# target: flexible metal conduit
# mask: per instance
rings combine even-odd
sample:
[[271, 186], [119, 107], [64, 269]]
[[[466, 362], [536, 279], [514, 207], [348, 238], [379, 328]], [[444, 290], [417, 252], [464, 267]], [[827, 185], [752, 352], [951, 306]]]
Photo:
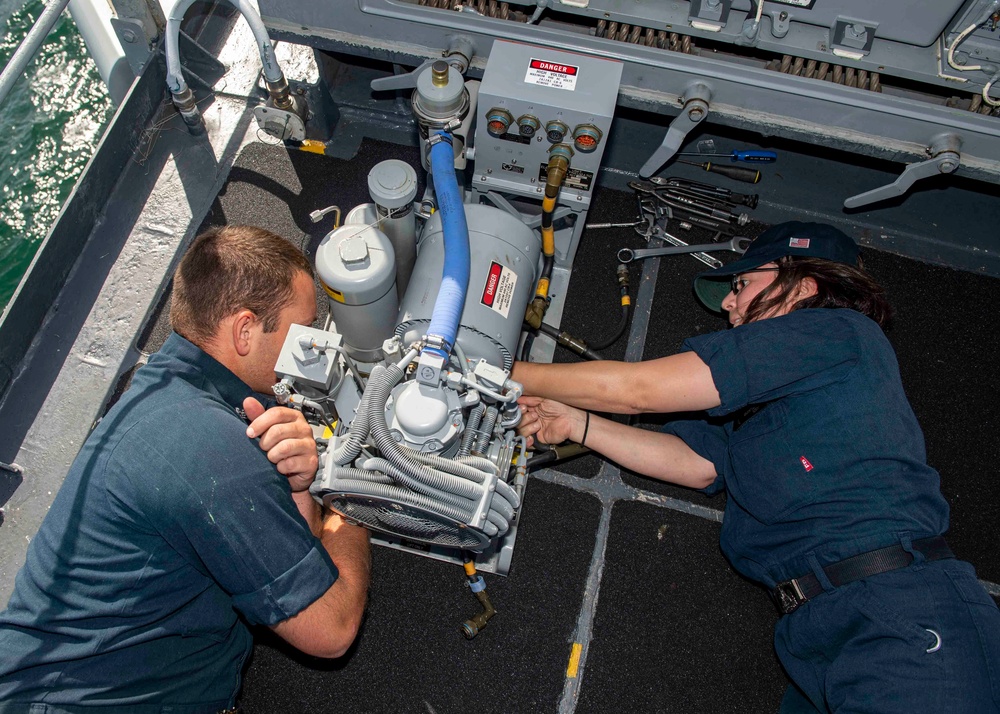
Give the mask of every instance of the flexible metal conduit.
[[485, 404], [479, 403], [472, 410], [467, 420], [466, 429], [463, 435], [460, 448], [457, 456], [461, 457], [469, 455], [476, 441], [477, 433], [486, 409]]
[[[392, 437], [385, 420], [384, 406], [392, 385], [399, 380], [390, 381], [395, 376], [390, 368], [372, 394], [372, 402], [369, 409], [371, 436], [376, 446], [387, 461], [413, 479], [425, 485], [438, 490], [454, 493], [458, 490], [464, 493], [458, 495], [467, 495], [466, 487], [472, 486], [471, 482], [456, 478], [440, 469], [447, 460], [424, 454], [408, 454]], [[496, 526], [498, 519], [506, 532], [506, 522], [497, 511], [499, 500], [494, 498], [489, 510], [489, 524]], [[496, 495], [508, 500], [513, 496], [512, 506], [517, 504], [516, 494], [504, 483], [498, 480]], [[481, 483], [485, 480], [485, 474], [473, 468], [467, 477]], [[496, 535], [496, 531], [488, 525], [484, 525], [484, 531], [491, 536]], [[420, 461], [432, 461], [438, 468], [427, 466]], [[478, 494], [478, 490], [472, 487], [472, 494]]]
[[[171, 9], [167, 21], [166, 37], [167, 85], [172, 93], [178, 93], [188, 88], [181, 71], [178, 46], [180, 26], [186, 11], [196, 0], [179, 0]], [[247, 0], [229, 0], [240, 12], [248, 23], [257, 43], [265, 79], [274, 83], [280, 82], [284, 77], [276, 60], [273, 47], [262, 20]]]
[[492, 436], [493, 430], [499, 417], [499, 410], [494, 406], [488, 407], [480, 429], [478, 432], [478, 436], [475, 448], [480, 453], [486, 449]]
[[372, 458], [358, 464], [360, 469], [383, 473], [415, 492], [462, 510], [465, 519], [472, 515], [475, 504], [475, 498], [477, 492], [473, 484], [455, 479], [449, 482], [445, 482], [449, 488], [454, 488], [454, 492], [431, 487], [411, 477], [404, 471], [383, 458]]
[[525, 320], [533, 329], [540, 329], [548, 303], [548, 295], [554, 262], [555, 250], [553, 218], [559, 192], [569, 168], [571, 151], [562, 145], [558, 145], [552, 148], [546, 171], [546, 180], [542, 205], [541, 229], [543, 261], [541, 273], [537, 283], [535, 297], [526, 311]]
[[[186, 12], [196, 0], [178, 0], [171, 9], [167, 19], [165, 46], [167, 73], [166, 83], [174, 102], [188, 126], [193, 128], [201, 125], [200, 113], [194, 101], [193, 94], [183, 77], [179, 55], [179, 40], [180, 24]], [[237, 8], [247, 22], [257, 43], [262, 66], [263, 75], [276, 106], [283, 109], [291, 108], [287, 82], [277, 62], [272, 44], [262, 20], [248, 0], [228, 0], [232, 5]]]
[[465, 521], [468, 517], [461, 510], [441, 503], [435, 499], [427, 497], [404, 488], [387, 483], [377, 482], [371, 476], [372, 472], [367, 472], [361, 469], [338, 468], [335, 473], [338, 489], [363, 493], [434, 511], [458, 521]]
[[[394, 442], [386, 422], [384, 408], [392, 389], [402, 378], [404, 368], [414, 357], [416, 351], [412, 351], [398, 364], [372, 372], [356, 418], [352, 424], [348, 441], [332, 454], [337, 466], [331, 472], [337, 488], [386, 497], [407, 494], [403, 502], [432, 508], [452, 518], [468, 522], [473, 516], [487, 475], [497, 475], [497, 467], [485, 458], [467, 457], [453, 460], [411, 451]], [[507, 531], [519, 502], [516, 492], [507, 483], [498, 480], [483, 529], [491, 537]], [[382, 458], [364, 459], [358, 468], [346, 468], [346, 464], [360, 453], [360, 444], [370, 435]]]

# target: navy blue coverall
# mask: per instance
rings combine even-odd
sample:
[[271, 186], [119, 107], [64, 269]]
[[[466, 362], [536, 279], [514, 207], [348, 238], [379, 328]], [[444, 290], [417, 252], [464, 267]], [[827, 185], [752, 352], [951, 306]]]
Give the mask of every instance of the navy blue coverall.
[[[731, 564], [741, 573], [767, 587], [812, 573], [825, 590], [779, 621], [774, 640], [779, 659], [799, 689], [790, 687], [783, 704], [783, 712], [994, 712], [1000, 709], [1000, 611], [976, 578], [972, 565], [953, 559], [927, 561], [911, 545], [913, 541], [943, 534], [948, 528], [948, 506], [939, 489], [939, 474], [927, 464], [922, 433], [905, 395], [893, 349], [876, 322], [850, 309], [806, 309], [686, 340], [683, 350], [695, 352], [709, 367], [722, 401], [706, 421], [677, 421], [664, 427], [714, 464], [719, 478], [706, 492], [728, 492], [720, 546]], [[834, 587], [822, 568], [848, 557], [898, 544], [916, 556], [911, 566]]]
[[98, 710], [104, 714], [214, 714], [233, 706], [253, 640], [246, 624], [273, 625], [297, 614], [325, 593], [339, 574], [323, 545], [309, 531], [290, 496], [289, 485], [256, 442], [247, 438], [242, 402], [253, 391], [220, 363], [175, 333], [134, 377], [131, 386], [87, 440], [29, 548], [7, 610], [0, 614], [0, 713], [30, 711], [63, 714]]

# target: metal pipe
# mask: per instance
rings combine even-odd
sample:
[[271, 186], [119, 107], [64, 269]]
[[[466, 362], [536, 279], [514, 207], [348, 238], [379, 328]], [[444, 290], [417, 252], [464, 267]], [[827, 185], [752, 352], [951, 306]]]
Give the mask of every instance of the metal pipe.
[[[204, 129], [200, 113], [191, 91], [183, 77], [179, 54], [179, 42], [180, 24], [186, 12], [195, 0], [178, 0], [169, 13], [166, 26], [165, 49], [167, 69], [166, 83], [173, 100], [185, 123], [193, 134], [203, 133]], [[293, 104], [289, 95], [287, 82], [276, 60], [273, 46], [262, 20], [248, 0], [229, 0], [239, 11], [247, 22], [258, 46], [265, 83], [276, 107], [286, 110], [292, 109]]]
[[[273, 46], [261, 19], [250, 4], [244, 0], [229, 0], [232, 5], [238, 9], [248, 24], [257, 44], [264, 77], [268, 82], [278, 84], [284, 81], [284, 76], [275, 59]], [[188, 8], [193, 4], [194, 0], [181, 0], [172, 7], [167, 20], [166, 37], [167, 85], [171, 92], [175, 94], [184, 90], [187, 86], [182, 74], [178, 47], [180, 24]]]
[[468, 639], [474, 638], [485, 626], [489, 619], [495, 615], [496, 611], [487, 593], [485, 580], [477, 573], [474, 563], [467, 554], [464, 558], [464, 568], [468, 585], [483, 607], [482, 611], [464, 622], [461, 627], [462, 634]]
[[69, 5], [69, 0], [55, 0], [46, 6], [12, 56], [0, 75], [0, 106], [4, 102], [7, 96], [17, 81], [24, 73], [27, 66], [35, 56], [46, 38], [58, 20], [62, 12]]

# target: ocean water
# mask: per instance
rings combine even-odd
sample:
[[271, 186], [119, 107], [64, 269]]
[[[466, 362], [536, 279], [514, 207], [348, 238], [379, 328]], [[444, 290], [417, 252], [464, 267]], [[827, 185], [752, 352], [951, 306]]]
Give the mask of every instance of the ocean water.
[[[64, 12], [33, 61], [0, 108], [0, 263], [0, 311], [6, 305], [89, 158], [113, 110], [104, 85], [68, 12]], [[5, 65], [44, 8], [41, 0], [0, 0], [0, 64]]]

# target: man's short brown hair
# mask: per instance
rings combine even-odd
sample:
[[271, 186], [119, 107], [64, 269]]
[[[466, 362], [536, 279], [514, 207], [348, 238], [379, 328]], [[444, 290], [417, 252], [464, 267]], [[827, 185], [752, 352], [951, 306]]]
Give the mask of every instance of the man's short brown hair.
[[225, 226], [209, 230], [197, 237], [183, 257], [174, 275], [170, 321], [174, 331], [200, 347], [212, 340], [220, 323], [226, 318], [244, 309], [252, 311], [262, 323], [266, 333], [277, 329], [280, 312], [292, 300], [294, 279], [300, 271], [313, 277], [313, 270], [305, 256], [289, 242], [269, 231], [251, 226]]

